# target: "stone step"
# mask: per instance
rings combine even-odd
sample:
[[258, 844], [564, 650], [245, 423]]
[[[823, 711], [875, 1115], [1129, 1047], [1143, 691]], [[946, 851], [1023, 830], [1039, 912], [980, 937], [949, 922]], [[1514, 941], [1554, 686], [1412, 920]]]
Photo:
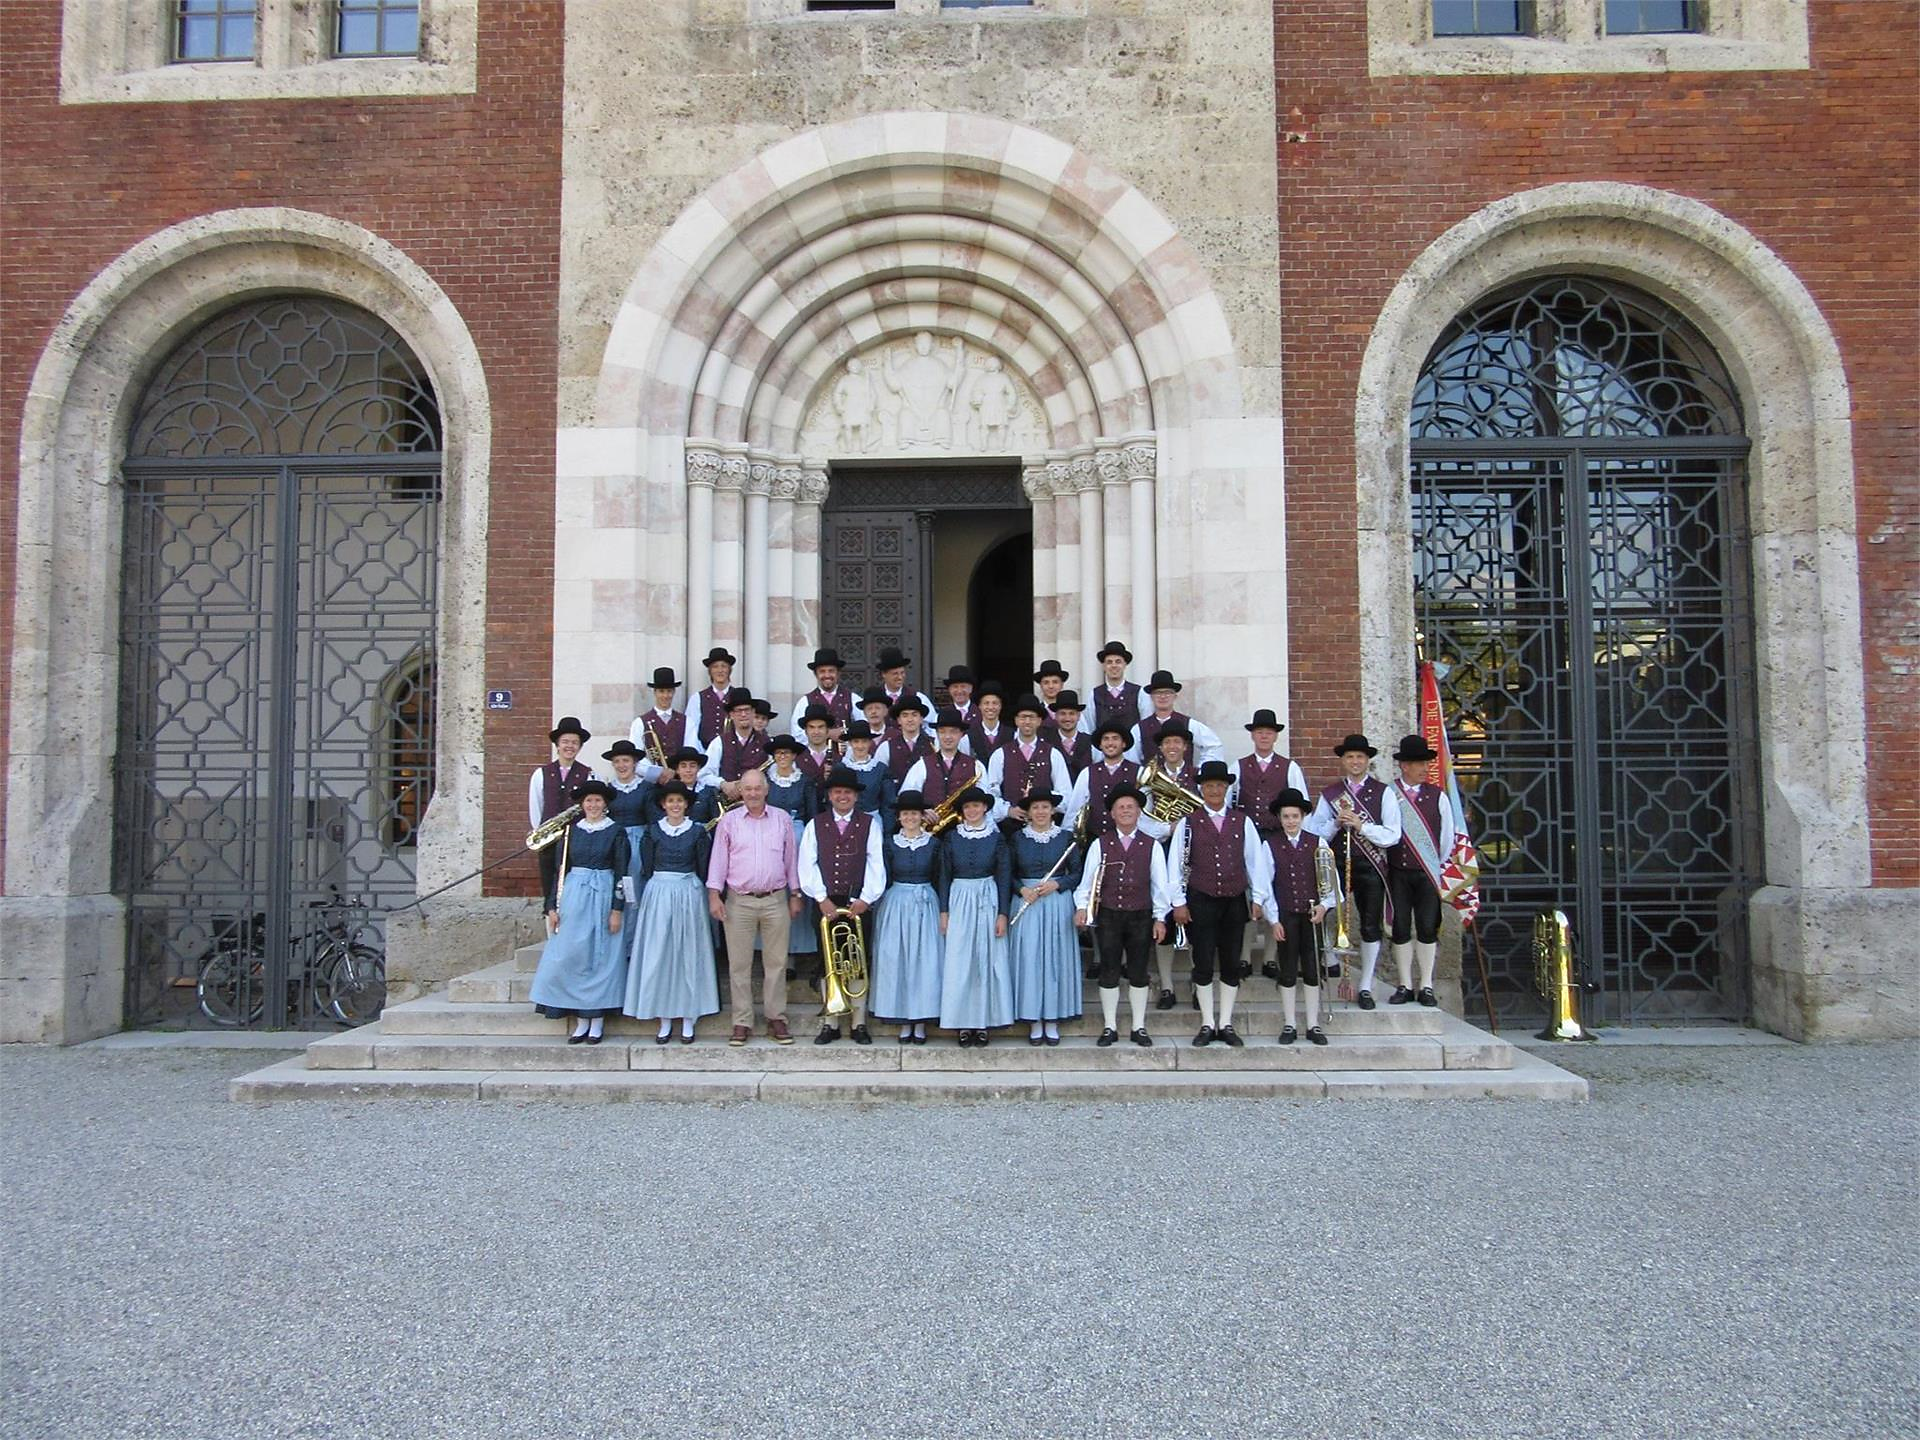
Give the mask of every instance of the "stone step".
[[1162, 1035], [1150, 1048], [1124, 1041], [1107, 1048], [1086, 1037], [1067, 1038], [1058, 1046], [1031, 1046], [1023, 1035], [1001, 1035], [989, 1046], [963, 1049], [949, 1036], [937, 1036], [924, 1046], [902, 1045], [890, 1037], [862, 1047], [845, 1038], [823, 1047], [807, 1037], [785, 1047], [762, 1037], [737, 1049], [712, 1036], [687, 1044], [613, 1034], [598, 1045], [569, 1045], [555, 1028], [542, 1035], [442, 1035], [387, 1032], [383, 1023], [316, 1039], [307, 1049], [307, 1065], [314, 1069], [363, 1069], [531, 1071], [681, 1070], [850, 1071], [1045, 1071], [1186, 1070], [1427, 1071], [1511, 1068], [1515, 1047], [1463, 1025], [1453, 1037], [1335, 1037], [1328, 1046], [1281, 1045], [1272, 1036], [1252, 1036], [1243, 1047], [1191, 1045], [1189, 1036]]
[[1138, 1069], [878, 1070], [522, 1070], [311, 1069], [297, 1056], [230, 1081], [230, 1098], [258, 1104], [293, 1099], [448, 1098], [519, 1100], [737, 1102], [757, 1099], [815, 1103], [944, 1102], [1047, 1099], [1092, 1102], [1233, 1098], [1356, 1099], [1517, 1099], [1576, 1102], [1587, 1098], [1588, 1082], [1531, 1053], [1516, 1052], [1511, 1069], [1409, 1071]]

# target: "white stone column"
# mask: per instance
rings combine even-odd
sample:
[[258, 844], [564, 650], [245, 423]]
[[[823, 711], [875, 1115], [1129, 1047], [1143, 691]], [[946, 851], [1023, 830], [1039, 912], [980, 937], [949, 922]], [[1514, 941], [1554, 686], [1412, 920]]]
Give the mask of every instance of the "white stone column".
[[[712, 575], [711, 624], [706, 645], [724, 645], [740, 655], [744, 644], [742, 628], [744, 571], [744, 497], [748, 468], [745, 445], [715, 445], [719, 458], [718, 476], [714, 489], [712, 536]], [[750, 671], [737, 671], [738, 683], [749, 685], [755, 682]], [[701, 673], [696, 664], [689, 672], [694, 681]]]
[[1157, 452], [1152, 436], [1128, 436], [1120, 454], [1130, 494], [1130, 533], [1132, 556], [1132, 579], [1131, 648], [1135, 651], [1136, 663], [1148, 674], [1158, 665], [1157, 623], [1157, 581], [1155, 551]]
[[1079, 655], [1090, 657], [1100, 648], [1105, 624], [1105, 550], [1102, 488], [1091, 455], [1074, 457], [1067, 467], [1071, 486], [1077, 498], [1079, 514], [1081, 575], [1079, 589], [1081, 601]]
[[1083, 633], [1082, 554], [1079, 496], [1072, 490], [1069, 471], [1064, 459], [1049, 460], [1041, 469], [1053, 516], [1054, 594], [1055, 606], [1054, 642], [1056, 646], [1069, 644]]
[[1056, 652], [1059, 647], [1058, 599], [1056, 589], [1054, 506], [1044, 464], [1029, 463], [1023, 468], [1022, 485], [1033, 510], [1032, 551], [1034, 611], [1034, 654], [1042, 656]]
[[[1092, 458], [1100, 486], [1104, 532], [1105, 570], [1104, 603], [1106, 623], [1099, 643], [1112, 636], [1131, 636], [1134, 631], [1132, 591], [1134, 584], [1129, 490], [1118, 451], [1102, 444]], [[1084, 663], [1091, 664], [1092, 650], [1081, 656]]]
[[[782, 464], [784, 457], [766, 456], [765, 461], [768, 474], [768, 531], [769, 551], [767, 621], [768, 670], [767, 693], [776, 705], [783, 706], [795, 692], [792, 687], [796, 662], [794, 654], [794, 601], [795, 559], [793, 545], [794, 509], [799, 487], [799, 466]], [[756, 457], [756, 470], [762, 462]]]
[[744, 505], [743, 661], [748, 685], [758, 695], [770, 697], [776, 678], [771, 662], [769, 642], [770, 514], [772, 467], [766, 460], [749, 458]]
[[793, 508], [794, 598], [794, 664], [792, 682], [795, 694], [804, 693], [813, 679], [804, 666], [820, 643], [822, 578], [821, 559], [823, 506], [829, 489], [825, 465], [806, 466], [796, 463], [797, 487]]
[[696, 687], [694, 678], [702, 673], [699, 662], [712, 640], [713, 624], [715, 490], [720, 478], [720, 456], [708, 443], [690, 439], [686, 442], [685, 472], [688, 489], [687, 578], [686, 636], [683, 675], [690, 695]]

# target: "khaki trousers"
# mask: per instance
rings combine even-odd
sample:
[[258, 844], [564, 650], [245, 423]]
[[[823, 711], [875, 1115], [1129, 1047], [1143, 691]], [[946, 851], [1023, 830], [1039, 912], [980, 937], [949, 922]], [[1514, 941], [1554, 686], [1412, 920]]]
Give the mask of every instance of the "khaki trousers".
[[764, 970], [763, 1003], [767, 1020], [785, 1019], [787, 987], [786, 975], [789, 945], [789, 892], [782, 890], [760, 897], [731, 892], [726, 895], [724, 929], [729, 961], [729, 983], [733, 1026], [752, 1028], [754, 1021], [752, 974], [755, 944], [759, 943]]

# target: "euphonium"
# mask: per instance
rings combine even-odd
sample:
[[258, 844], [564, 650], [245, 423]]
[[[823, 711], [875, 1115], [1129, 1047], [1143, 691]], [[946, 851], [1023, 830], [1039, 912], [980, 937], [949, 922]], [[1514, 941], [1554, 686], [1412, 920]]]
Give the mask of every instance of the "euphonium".
[[820, 923], [821, 952], [823, 959], [823, 1013], [828, 1016], [844, 1015], [851, 1007], [851, 1002], [863, 999], [868, 991], [868, 963], [861, 928], [856, 919], [843, 909], [830, 919], [823, 917]]
[[1550, 1017], [1546, 1028], [1538, 1033], [1538, 1038], [1559, 1041], [1592, 1041], [1599, 1038], [1582, 1025], [1579, 1016], [1579, 997], [1581, 986], [1577, 975], [1569, 921], [1564, 912], [1554, 910], [1539, 913], [1534, 923], [1533, 936], [1536, 987], [1541, 997], [1549, 1002]]
[[1165, 773], [1157, 756], [1141, 770], [1138, 776], [1140, 787], [1148, 796], [1147, 813], [1171, 826], [1204, 806], [1202, 798]]
[[937, 836], [961, 820], [961, 798], [971, 791], [980, 789], [977, 776], [957, 789], [936, 806], [925, 828], [929, 834]]

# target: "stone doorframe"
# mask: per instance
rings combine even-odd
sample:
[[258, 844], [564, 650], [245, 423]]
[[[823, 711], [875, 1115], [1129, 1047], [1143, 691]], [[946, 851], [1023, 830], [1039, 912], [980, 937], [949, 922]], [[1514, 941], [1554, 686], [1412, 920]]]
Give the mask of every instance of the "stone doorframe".
[[1036, 650], [1082, 670], [1108, 635], [1127, 637], [1141, 665], [1179, 670], [1203, 708], [1230, 714], [1255, 695], [1285, 705], [1285, 625], [1249, 626], [1249, 595], [1284, 584], [1278, 547], [1245, 525], [1206, 530], [1206, 573], [1193, 562], [1196, 528], [1257, 492], [1281, 503], [1280, 414], [1249, 414], [1225, 312], [1197, 255], [1150, 199], [1089, 155], [1053, 137], [989, 115], [897, 111], [796, 133], [717, 182], [685, 210], [640, 265], [609, 331], [591, 425], [560, 431], [557, 494], [555, 706], [587, 715], [630, 705], [653, 666], [679, 660], [693, 677], [710, 643], [740, 652], [744, 684], [782, 696], [806, 688], [804, 664], [819, 634], [818, 521], [832, 458], [898, 458], [803, 452], [805, 420], [848, 358], [896, 338], [926, 333], [996, 359], [1036, 401], [1047, 435], [1041, 451], [1022, 456], [1025, 486], [1035, 505]]
[[445, 440], [435, 790], [421, 834], [417, 871], [423, 890], [478, 866], [481, 846], [486, 550], [492, 412], [481, 358], [463, 319], [440, 287], [398, 248], [356, 225], [320, 214], [278, 207], [229, 210], [197, 217], [147, 237], [106, 266], [68, 307], [38, 360], [22, 415], [14, 637], [11, 661], [4, 899], [0, 899], [0, 1040], [74, 1041], [118, 1028], [123, 1007], [124, 905], [112, 892], [113, 759], [118, 745], [118, 647], [123, 509], [119, 476], [130, 416], [149, 377], [179, 339], [211, 315], [259, 295], [302, 291], [333, 297], [373, 313], [402, 335], [430, 375], [441, 410]]
[[[1837, 343], [1811, 295], [1781, 259], [1755, 236], [1711, 207], [1683, 195], [1617, 182], [1576, 182], [1544, 187], [1500, 199], [1447, 230], [1408, 267], [1381, 310], [1360, 367], [1355, 416], [1363, 716], [1390, 732], [1415, 713], [1409, 425], [1415, 385], [1428, 353], [1448, 323], [1480, 298], [1509, 283], [1560, 273], [1592, 275], [1639, 288], [1675, 307], [1712, 343], [1740, 393], [1752, 447], [1748, 465], [1766, 887], [1753, 898], [1753, 989], [1756, 1019], [1793, 1035], [1915, 1033], [1920, 1024], [1909, 975], [1892, 978], [1897, 926], [1920, 920], [1912, 893], [1867, 891], [1872, 858], [1864, 813], [1867, 748], [1849, 387]], [[1859, 958], [1830, 969], [1826, 955], [1837, 943]]]

